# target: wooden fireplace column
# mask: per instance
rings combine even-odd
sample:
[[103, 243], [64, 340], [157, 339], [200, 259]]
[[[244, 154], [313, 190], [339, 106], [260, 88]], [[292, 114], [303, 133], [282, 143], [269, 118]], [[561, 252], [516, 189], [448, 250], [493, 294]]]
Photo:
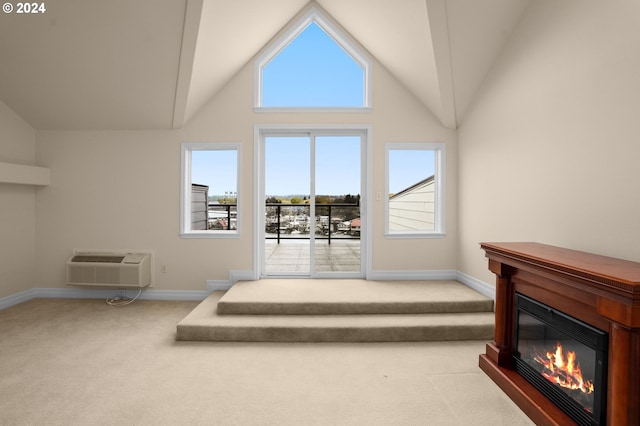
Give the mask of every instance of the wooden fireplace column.
[[640, 263], [633, 262], [535, 243], [480, 243], [489, 261], [489, 268], [496, 276], [495, 332], [494, 342], [487, 344], [486, 353], [480, 356], [479, 365], [537, 425], [566, 425], [575, 424], [570, 418], [513, 369], [515, 297], [516, 292], [530, 297], [609, 333], [606, 416], [608, 426], [640, 425]]

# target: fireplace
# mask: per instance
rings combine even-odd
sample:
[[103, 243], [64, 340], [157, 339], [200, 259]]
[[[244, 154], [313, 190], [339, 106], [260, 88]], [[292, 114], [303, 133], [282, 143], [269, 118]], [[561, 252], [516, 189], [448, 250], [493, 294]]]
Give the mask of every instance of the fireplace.
[[[480, 368], [538, 425], [598, 425], [617, 426], [640, 425], [640, 263], [623, 260], [536, 243], [481, 243], [488, 259], [489, 270], [496, 274], [495, 321], [494, 341], [486, 344], [486, 352], [479, 356]], [[558, 381], [573, 385], [577, 383], [584, 391], [567, 391], [556, 385]], [[576, 369], [580, 371], [581, 378], [575, 377]], [[565, 365], [570, 362], [574, 365], [570, 369]]]
[[606, 385], [608, 338], [607, 333], [592, 327], [572, 317], [523, 295], [516, 293], [515, 307], [516, 307], [514, 328], [515, 332], [513, 354], [514, 369], [576, 422], [580, 425], [593, 426], [606, 424]]

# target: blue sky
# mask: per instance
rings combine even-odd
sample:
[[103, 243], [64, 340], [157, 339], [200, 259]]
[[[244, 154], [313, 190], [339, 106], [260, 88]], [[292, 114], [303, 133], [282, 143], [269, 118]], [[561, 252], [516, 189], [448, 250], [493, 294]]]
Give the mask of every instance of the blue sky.
[[264, 67], [262, 81], [262, 106], [267, 107], [284, 107], [291, 106], [314, 107], [340, 106], [345, 107], [362, 107], [364, 103], [364, 70], [315, 23], [312, 23], [292, 41], [273, 59]]
[[[364, 76], [362, 68], [316, 24], [312, 23], [263, 69], [263, 106], [349, 106], [363, 106], [364, 92]], [[337, 137], [316, 137], [315, 195], [334, 195], [357, 194], [361, 193], [360, 172], [360, 138], [351, 136]], [[269, 137], [265, 147], [265, 195], [276, 195], [309, 194], [311, 185], [310, 168], [310, 139], [303, 137]], [[209, 185], [209, 195], [223, 195], [227, 192], [237, 192], [235, 179], [237, 174], [235, 151], [192, 151], [192, 182]], [[389, 176], [390, 192], [396, 193], [433, 174], [433, 151], [393, 150], [390, 155]]]
[[389, 151], [389, 193], [397, 193], [434, 174], [435, 166], [435, 155], [433, 150], [395, 149]]
[[[270, 195], [310, 195], [311, 181], [311, 137], [267, 137], [265, 144], [265, 194]], [[316, 195], [333, 195], [360, 194], [360, 137], [354, 136], [318, 136], [315, 140], [315, 177], [314, 182]]]
[[193, 150], [191, 156], [191, 168], [192, 172], [191, 181], [195, 183], [209, 186], [209, 195], [225, 195], [225, 192], [237, 192], [237, 184], [236, 180], [237, 172], [237, 152], [234, 150]]

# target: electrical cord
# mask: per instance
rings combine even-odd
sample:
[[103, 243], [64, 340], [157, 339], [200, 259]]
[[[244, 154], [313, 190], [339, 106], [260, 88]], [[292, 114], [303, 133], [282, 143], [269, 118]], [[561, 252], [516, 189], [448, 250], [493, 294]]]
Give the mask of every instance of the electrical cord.
[[143, 288], [140, 288], [137, 294], [132, 298], [126, 296], [126, 290], [124, 290], [124, 294], [119, 296], [105, 299], [106, 304], [113, 306], [119, 307], [128, 305], [132, 303], [141, 295]]

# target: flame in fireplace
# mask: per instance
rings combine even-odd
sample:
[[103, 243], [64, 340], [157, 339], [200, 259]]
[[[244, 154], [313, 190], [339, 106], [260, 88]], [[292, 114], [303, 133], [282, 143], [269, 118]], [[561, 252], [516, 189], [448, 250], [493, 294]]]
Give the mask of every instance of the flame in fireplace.
[[546, 379], [564, 388], [572, 390], [578, 390], [585, 394], [590, 394], [594, 392], [594, 386], [592, 381], [583, 379], [580, 365], [576, 360], [576, 353], [569, 350], [565, 356], [561, 343], [558, 342], [553, 352], [547, 352], [543, 353], [534, 348], [534, 360], [543, 365], [544, 369], [541, 373]]

